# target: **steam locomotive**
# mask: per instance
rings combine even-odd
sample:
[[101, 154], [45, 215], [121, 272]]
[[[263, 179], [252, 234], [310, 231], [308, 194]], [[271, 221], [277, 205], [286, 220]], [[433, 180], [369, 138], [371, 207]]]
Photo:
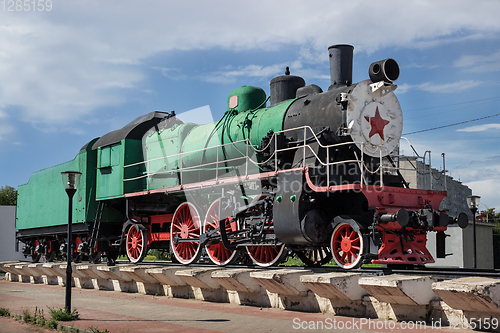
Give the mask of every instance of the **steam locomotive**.
[[[426, 246], [427, 232], [436, 232], [438, 256], [444, 256], [444, 232], [449, 224], [468, 225], [465, 213], [453, 218], [438, 209], [447, 192], [409, 188], [397, 167], [397, 153], [402, 131], [402, 111], [394, 92], [399, 74], [399, 65], [391, 58], [370, 64], [368, 80], [352, 84], [353, 47], [349, 45], [332, 45], [329, 49], [331, 84], [326, 92], [314, 84], [306, 85], [303, 78], [291, 75], [287, 67], [286, 73], [271, 80], [269, 99], [262, 88], [244, 86], [231, 92], [227, 100], [227, 110], [218, 122], [200, 125], [182, 122], [173, 112], [153, 112], [140, 117], [122, 128], [91, 141], [82, 148], [74, 160], [33, 173], [28, 183], [18, 187], [17, 241], [24, 243], [23, 253], [37, 262], [42, 255], [49, 261], [65, 253], [68, 241], [72, 243], [73, 256], [97, 262], [104, 254], [111, 263], [122, 252], [134, 263], [142, 261], [149, 249], [169, 251], [173, 259], [183, 264], [195, 263], [202, 254], [220, 266], [248, 259], [263, 267], [280, 264], [289, 253], [296, 253], [306, 265], [319, 266], [334, 260], [341, 268], [352, 269], [364, 263], [425, 265], [434, 261]], [[66, 239], [67, 199], [60, 183], [60, 173], [73, 169], [83, 174], [73, 202], [73, 240]]]

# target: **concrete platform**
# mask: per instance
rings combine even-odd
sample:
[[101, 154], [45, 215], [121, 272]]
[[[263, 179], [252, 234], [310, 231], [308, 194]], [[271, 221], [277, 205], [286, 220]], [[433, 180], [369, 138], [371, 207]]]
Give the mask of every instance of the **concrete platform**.
[[[339, 316], [343, 315], [382, 320], [389, 318], [400, 321], [428, 321], [445, 325], [476, 318], [497, 318], [499, 314], [500, 294], [500, 279], [470, 278], [436, 282], [430, 277], [400, 275], [366, 276], [353, 272], [331, 273], [315, 273], [306, 269], [262, 269], [207, 267], [190, 267], [175, 265], [156, 266], [148, 265], [120, 264], [113, 266], [90, 264], [74, 264], [72, 283], [81, 292], [85, 290], [107, 290], [102, 292], [129, 292], [141, 298], [141, 294], [161, 299], [164, 294], [168, 298], [201, 300], [236, 305], [247, 305], [258, 308], [271, 308], [322, 313]], [[20, 286], [29, 285], [33, 276], [43, 277], [36, 286], [46, 286], [51, 283], [44, 276], [56, 278], [59, 285], [65, 285], [66, 263], [50, 263], [38, 264], [9, 262], [0, 264], [1, 268], [9, 272], [4, 276], [7, 280], [24, 282], [10, 284]]]
[[[72, 308], [78, 310], [81, 320], [66, 323], [82, 330], [92, 327], [102, 331], [107, 330], [111, 333], [136, 332], [158, 333], [169, 332], [183, 333], [192, 332], [250, 332], [254, 333], [267, 332], [293, 332], [297, 331], [320, 332], [402, 332], [413, 326], [415, 331], [428, 333], [437, 331], [431, 324], [401, 323], [386, 318], [382, 319], [354, 318], [330, 314], [287, 311], [271, 308], [240, 306], [225, 303], [202, 302], [186, 299], [153, 296], [149, 295], [72, 288]], [[48, 306], [55, 308], [64, 308], [65, 288], [52, 285], [21, 283], [13, 283], [0, 280], [0, 307], [9, 309], [13, 313], [21, 314], [26, 306], [33, 312], [35, 308], [44, 309]], [[454, 332], [473, 332], [469, 330], [451, 329], [443, 325], [439, 332], [447, 333]], [[0, 320], [0, 326], [4, 322]]]

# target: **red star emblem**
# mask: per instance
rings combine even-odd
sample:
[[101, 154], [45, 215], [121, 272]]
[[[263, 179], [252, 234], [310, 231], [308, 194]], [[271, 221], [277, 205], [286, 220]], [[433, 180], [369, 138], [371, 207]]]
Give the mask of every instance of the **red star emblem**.
[[371, 126], [371, 130], [369, 134], [370, 139], [374, 134], [379, 134], [379, 135], [383, 141], [384, 139], [385, 141], [383, 131], [385, 127], [390, 121], [384, 120], [386, 119], [381, 118], [378, 107], [377, 105], [375, 116], [371, 117], [365, 116], [365, 119], [369, 122]]

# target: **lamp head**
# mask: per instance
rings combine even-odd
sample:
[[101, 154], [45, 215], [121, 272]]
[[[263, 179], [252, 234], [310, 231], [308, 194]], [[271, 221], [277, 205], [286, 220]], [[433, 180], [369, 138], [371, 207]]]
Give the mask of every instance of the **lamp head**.
[[467, 202], [468, 206], [472, 211], [472, 209], [476, 209], [477, 210], [479, 206], [480, 202], [480, 196], [475, 195], [471, 195], [467, 197]]
[[61, 172], [62, 177], [63, 185], [66, 191], [71, 190], [76, 190], [79, 185], [82, 173], [75, 171], [64, 171], [66, 172]]

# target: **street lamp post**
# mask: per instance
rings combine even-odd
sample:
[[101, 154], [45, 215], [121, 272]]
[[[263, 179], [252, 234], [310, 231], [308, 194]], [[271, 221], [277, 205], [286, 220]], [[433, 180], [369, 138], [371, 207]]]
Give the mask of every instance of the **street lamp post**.
[[66, 280], [66, 289], [65, 308], [68, 314], [71, 312], [71, 286], [72, 268], [71, 264], [72, 256], [72, 212], [73, 208], [72, 201], [74, 194], [75, 194], [80, 181], [81, 173], [74, 171], [66, 171], [61, 173], [64, 187], [69, 199], [68, 216], [67, 243], [67, 257]]
[[467, 197], [467, 203], [471, 212], [473, 215], [473, 268], [477, 268], [477, 263], [476, 242], [476, 213], [478, 209], [480, 202], [480, 196], [475, 195], [471, 195]]

